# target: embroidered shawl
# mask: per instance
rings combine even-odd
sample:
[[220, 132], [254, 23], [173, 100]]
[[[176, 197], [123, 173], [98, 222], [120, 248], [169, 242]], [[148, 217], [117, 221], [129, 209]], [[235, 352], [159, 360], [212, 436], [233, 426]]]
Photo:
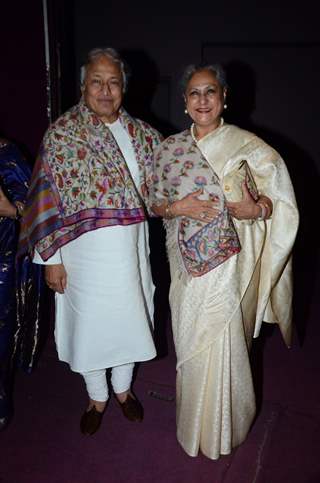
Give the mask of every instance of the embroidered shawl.
[[[189, 129], [168, 138], [155, 150], [154, 171], [154, 182], [152, 192], [153, 200], [156, 205], [166, 199], [173, 202], [202, 187], [204, 194], [199, 198], [210, 199], [218, 203], [219, 213], [209, 224], [191, 219], [183, 216], [178, 218], [178, 243], [184, 266], [188, 273], [195, 277], [201, 276], [213, 269], [240, 251], [240, 245], [236, 231], [227, 209], [226, 202], [218, 177], [210, 166], [193, 139]], [[176, 223], [175, 219], [166, 222], [167, 230]]]
[[135, 186], [124, 158], [110, 130], [82, 101], [59, 118], [48, 130], [44, 138], [34, 169], [22, 225], [21, 240], [21, 249], [37, 250], [45, 261], [56, 252], [56, 250], [85, 232], [102, 227], [133, 224], [143, 221], [146, 217], [145, 208], [149, 210], [149, 187], [152, 180], [153, 149], [161, 140], [160, 134], [148, 124], [140, 120], [131, 118], [123, 108], [120, 112], [120, 121], [129, 134], [137, 160], [140, 174], [140, 186]]

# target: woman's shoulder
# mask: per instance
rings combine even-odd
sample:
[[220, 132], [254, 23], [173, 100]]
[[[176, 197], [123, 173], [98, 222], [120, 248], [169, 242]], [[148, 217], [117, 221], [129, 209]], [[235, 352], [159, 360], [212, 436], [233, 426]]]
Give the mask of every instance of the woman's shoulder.
[[162, 147], [171, 147], [179, 145], [182, 143], [190, 142], [191, 138], [190, 129], [185, 130], [169, 136], [165, 139], [164, 140], [161, 144]]
[[249, 141], [254, 140], [272, 148], [262, 137], [256, 133], [255, 132], [244, 129], [236, 125], [232, 124], [227, 124], [226, 122], [225, 126], [229, 129], [231, 133], [235, 134], [247, 141]]
[[267, 170], [267, 166], [275, 168], [276, 170], [282, 167], [285, 163], [280, 153], [263, 139], [256, 134], [252, 132], [237, 128], [238, 132], [244, 135], [242, 139], [246, 141], [239, 145], [236, 153], [236, 157], [240, 157], [247, 160], [251, 168], [258, 169], [259, 166]]
[[278, 152], [262, 138], [255, 133], [251, 131], [238, 127], [240, 126], [230, 124], [226, 124], [230, 136], [237, 140], [239, 144], [243, 147], [245, 146], [253, 151], [259, 150], [265, 154], [273, 155], [277, 157], [280, 156]]
[[186, 148], [190, 147], [192, 139], [190, 132], [188, 129], [181, 132], [171, 135], [165, 139], [156, 147], [155, 152], [156, 157], [159, 159], [163, 157], [167, 157], [172, 155], [176, 155], [178, 149], [181, 155], [180, 151]]
[[242, 128], [234, 124], [231, 124], [225, 123], [223, 127], [224, 127], [226, 133], [230, 136], [235, 137], [242, 141], [244, 143], [250, 142], [251, 141], [256, 138], [257, 138], [256, 134], [248, 130]]

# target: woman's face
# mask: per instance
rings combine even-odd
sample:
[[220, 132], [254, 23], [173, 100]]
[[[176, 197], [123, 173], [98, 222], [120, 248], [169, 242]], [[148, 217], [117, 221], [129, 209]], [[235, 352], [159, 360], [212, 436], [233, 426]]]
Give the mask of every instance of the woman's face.
[[209, 132], [219, 126], [221, 114], [223, 110], [226, 92], [226, 89], [223, 89], [213, 73], [207, 70], [203, 70], [195, 73], [188, 82], [185, 94], [186, 107], [190, 116], [194, 122], [198, 131], [202, 131]]

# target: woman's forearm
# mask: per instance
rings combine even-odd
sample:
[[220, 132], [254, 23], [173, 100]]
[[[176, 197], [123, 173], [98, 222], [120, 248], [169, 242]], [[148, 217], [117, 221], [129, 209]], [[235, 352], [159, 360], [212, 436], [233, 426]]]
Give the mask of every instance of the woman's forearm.
[[177, 210], [177, 202], [172, 202], [172, 203], [167, 200], [168, 201], [164, 201], [160, 204], [156, 204], [152, 205], [151, 209], [156, 215], [165, 219], [171, 219], [176, 216], [180, 216]]

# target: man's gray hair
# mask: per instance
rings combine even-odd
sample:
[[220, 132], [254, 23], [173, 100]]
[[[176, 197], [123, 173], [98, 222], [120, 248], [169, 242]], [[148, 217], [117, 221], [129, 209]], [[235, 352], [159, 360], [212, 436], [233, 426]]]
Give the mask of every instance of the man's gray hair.
[[216, 78], [219, 83], [223, 89], [228, 87], [226, 79], [226, 74], [224, 68], [219, 64], [212, 64], [202, 63], [197, 65], [193, 64], [188, 65], [185, 69], [181, 79], [181, 86], [183, 94], [185, 94], [186, 89], [189, 82], [193, 75], [204, 70], [211, 72]]
[[87, 72], [88, 67], [97, 60], [101, 57], [106, 57], [110, 59], [115, 63], [119, 65], [122, 76], [123, 86], [123, 92], [126, 92], [128, 81], [129, 72], [128, 68], [126, 64], [119, 54], [114, 48], [110, 47], [103, 48], [95, 48], [89, 51], [87, 58], [85, 62], [81, 67], [80, 72], [80, 82], [82, 87], [84, 85], [85, 79]]

